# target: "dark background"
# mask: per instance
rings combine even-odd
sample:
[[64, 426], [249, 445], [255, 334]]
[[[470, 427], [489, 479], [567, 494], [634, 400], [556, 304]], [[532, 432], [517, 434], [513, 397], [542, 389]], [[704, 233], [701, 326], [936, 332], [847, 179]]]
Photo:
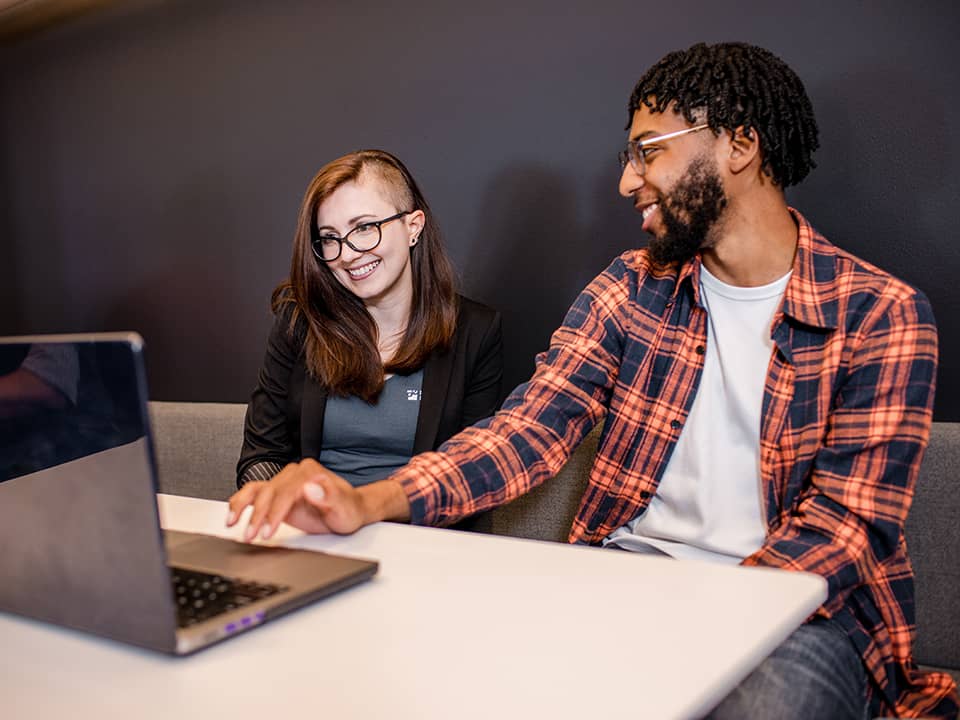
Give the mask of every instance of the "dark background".
[[618, 197], [616, 154], [623, 144], [627, 97], [640, 74], [665, 53], [701, 41], [743, 40], [771, 48], [801, 74], [822, 126], [817, 170], [788, 198], [837, 244], [917, 285], [931, 298], [940, 326], [941, 356], [936, 419], [960, 421], [960, 256], [955, 219], [960, 188], [960, 9], [953, 2], [688, 2], [487, 0], [483, 3], [271, 0], [128, 0], [0, 47], [0, 333], [136, 329], [146, 337], [153, 397], [157, 399], [245, 401], [255, 381], [269, 324], [268, 294], [287, 271], [295, 218], [305, 185], [322, 164], [352, 149], [381, 146], [409, 164], [438, 216], [467, 294], [504, 311], [508, 383], [522, 382], [576, 293], [617, 254], [645, 242], [629, 203]]

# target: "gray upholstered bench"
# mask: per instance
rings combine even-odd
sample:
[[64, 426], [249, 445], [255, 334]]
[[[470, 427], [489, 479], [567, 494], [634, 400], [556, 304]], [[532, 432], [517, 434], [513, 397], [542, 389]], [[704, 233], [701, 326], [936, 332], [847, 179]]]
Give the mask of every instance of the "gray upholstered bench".
[[[918, 638], [915, 648], [916, 661], [922, 664], [944, 669], [960, 680], [960, 496], [956, 489], [960, 468], [960, 423], [935, 423], [907, 527], [907, 540], [916, 573]], [[229, 497], [235, 489], [235, 465], [239, 454], [245, 408], [243, 404], [152, 402], [151, 409], [162, 492], [221, 500]], [[491, 533], [564, 542], [587, 479], [600, 434], [598, 428], [586, 438], [557, 477], [522, 498], [489, 514], [484, 522]]]
[[219, 500], [227, 500], [236, 490], [236, 468], [241, 446], [246, 405], [237, 403], [152, 402], [150, 406], [151, 422], [153, 427], [160, 478], [160, 491], [165, 493]]

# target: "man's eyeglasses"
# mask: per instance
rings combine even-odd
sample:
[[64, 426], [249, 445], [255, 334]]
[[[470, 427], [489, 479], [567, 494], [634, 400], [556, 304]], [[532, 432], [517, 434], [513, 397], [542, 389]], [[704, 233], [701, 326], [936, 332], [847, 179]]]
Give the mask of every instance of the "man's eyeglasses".
[[663, 141], [675, 138], [707, 128], [710, 124], [704, 123], [693, 127], [641, 140], [628, 141], [626, 149], [618, 154], [621, 173], [625, 168], [628, 162], [639, 176], [645, 175], [646, 169], [647, 155], [655, 149], [650, 146]]
[[375, 249], [381, 241], [382, 237], [381, 226], [409, 214], [414, 211], [404, 211], [380, 220], [360, 223], [346, 233], [342, 238], [332, 233], [320, 233], [314, 225], [311, 229], [311, 246], [316, 257], [325, 262], [331, 262], [339, 258], [344, 243], [357, 252], [365, 252]]

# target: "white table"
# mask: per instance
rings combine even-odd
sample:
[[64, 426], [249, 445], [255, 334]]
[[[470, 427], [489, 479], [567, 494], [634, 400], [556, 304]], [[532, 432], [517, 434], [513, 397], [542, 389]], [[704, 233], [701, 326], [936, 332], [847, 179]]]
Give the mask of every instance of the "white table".
[[[307, 537], [285, 526], [278, 535], [283, 544], [381, 560], [380, 573], [370, 581], [185, 659], [174, 658], [0, 613], [0, 691], [4, 720], [84, 718], [294, 718], [493, 718], [694, 717], [710, 709], [825, 599], [825, 581], [811, 575], [675, 561], [611, 551], [380, 522], [348, 537]], [[160, 495], [159, 502], [164, 527], [238, 537], [240, 530], [224, 528], [224, 503]]]

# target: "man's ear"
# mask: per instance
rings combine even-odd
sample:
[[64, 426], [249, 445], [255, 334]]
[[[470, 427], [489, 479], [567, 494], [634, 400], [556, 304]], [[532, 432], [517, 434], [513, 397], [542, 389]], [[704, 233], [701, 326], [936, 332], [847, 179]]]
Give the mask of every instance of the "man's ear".
[[729, 136], [726, 150], [727, 156], [725, 160], [731, 173], [738, 174], [748, 169], [756, 161], [758, 169], [761, 162], [761, 151], [759, 135], [755, 129], [746, 129], [741, 126], [732, 131]]

